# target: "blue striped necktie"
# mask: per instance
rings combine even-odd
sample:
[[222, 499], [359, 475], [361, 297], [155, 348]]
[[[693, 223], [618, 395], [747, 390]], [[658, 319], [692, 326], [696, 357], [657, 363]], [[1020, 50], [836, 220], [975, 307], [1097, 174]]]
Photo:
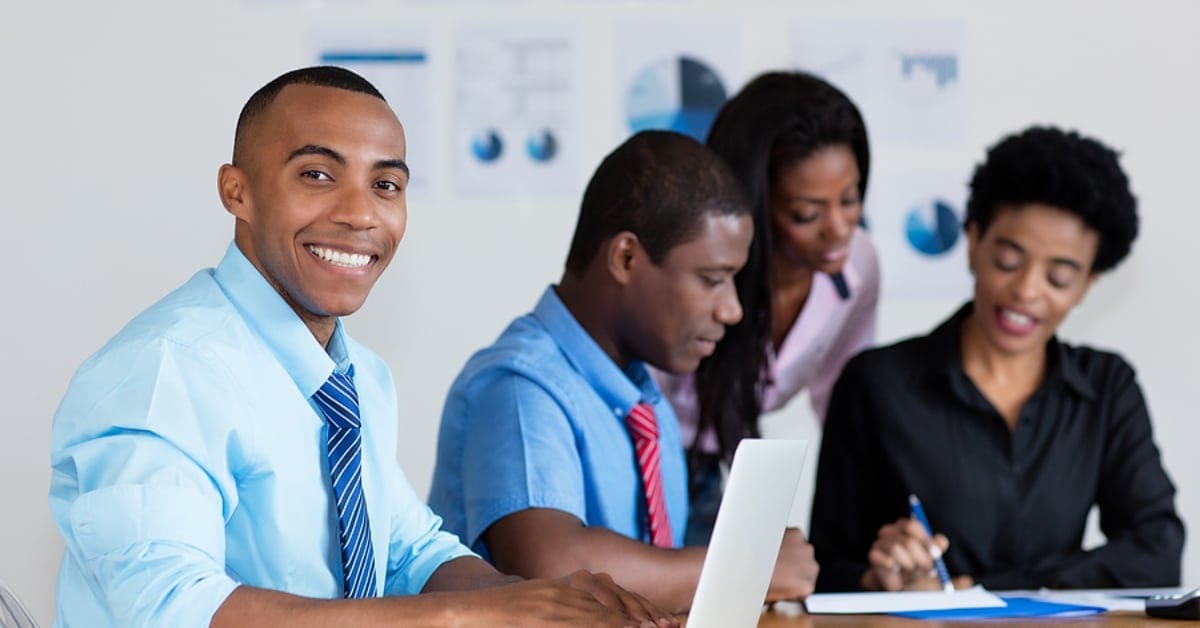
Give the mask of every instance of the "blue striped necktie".
[[361, 479], [361, 425], [357, 393], [352, 380], [353, 370], [352, 365], [346, 374], [333, 373], [313, 398], [324, 415], [328, 426], [327, 446], [330, 471], [336, 502], [343, 569], [344, 597], [348, 599], [376, 596], [376, 579], [370, 529]]

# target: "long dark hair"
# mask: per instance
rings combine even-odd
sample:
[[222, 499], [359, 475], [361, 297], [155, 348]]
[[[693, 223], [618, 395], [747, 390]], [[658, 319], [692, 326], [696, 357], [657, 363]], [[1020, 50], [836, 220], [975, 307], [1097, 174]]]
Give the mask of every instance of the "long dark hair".
[[802, 72], [769, 72], [756, 77], [722, 107], [708, 136], [707, 144], [728, 163], [743, 186], [751, 205], [755, 231], [747, 263], [734, 279], [744, 313], [741, 323], [729, 328], [713, 354], [701, 362], [695, 376], [700, 411], [697, 438], [709, 428], [715, 428], [722, 456], [729, 458], [742, 437], [759, 435], [758, 419], [761, 413], [762, 394], [766, 384], [767, 348], [771, 338], [772, 319], [771, 268], [772, 228], [769, 191], [778, 172], [827, 146], [846, 145], [853, 151], [860, 174], [859, 191], [864, 197], [869, 170], [869, 149], [865, 125], [858, 109], [843, 92], [818, 77]]

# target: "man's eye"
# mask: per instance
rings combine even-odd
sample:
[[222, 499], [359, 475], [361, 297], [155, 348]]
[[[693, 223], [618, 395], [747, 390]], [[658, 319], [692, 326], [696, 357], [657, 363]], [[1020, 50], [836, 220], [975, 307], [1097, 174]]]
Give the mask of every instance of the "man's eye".
[[722, 285], [725, 281], [725, 277], [718, 277], [708, 276], [702, 275], [701, 278], [705, 284], [710, 287], [716, 287]]
[[316, 180], [333, 180], [327, 173], [319, 170], [308, 170], [301, 173], [301, 177], [310, 178]]
[[1017, 270], [1021, 263], [1020, 256], [1011, 251], [1004, 251], [995, 257], [994, 263], [996, 267], [1003, 271], [1012, 271]]
[[375, 185], [379, 189], [394, 192], [398, 192], [402, 190], [399, 184], [393, 181], [387, 180], [378, 181]]

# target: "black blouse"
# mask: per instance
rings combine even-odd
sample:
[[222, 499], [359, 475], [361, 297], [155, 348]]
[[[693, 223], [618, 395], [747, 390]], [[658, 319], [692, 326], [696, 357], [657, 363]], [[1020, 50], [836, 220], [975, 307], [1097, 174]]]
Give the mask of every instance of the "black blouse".
[[[1014, 431], [963, 372], [960, 327], [972, 310], [969, 303], [929, 335], [861, 353], [847, 364], [833, 391], [820, 452], [810, 534], [821, 567], [818, 591], [858, 590], [878, 528], [908, 515], [907, 495], [916, 494], [923, 502], [932, 527], [951, 539], [945, 562], [952, 575], [967, 574], [990, 589], [1151, 587], [1178, 585], [1184, 528], [1174, 509], [1175, 489], [1162, 467], [1144, 399], [1132, 368], [1117, 354], [1066, 345], [1053, 338], [1048, 344], [1045, 380], [1022, 408]], [[1097, 504], [1107, 545], [1088, 551], [1080, 549], [1091, 505]]]

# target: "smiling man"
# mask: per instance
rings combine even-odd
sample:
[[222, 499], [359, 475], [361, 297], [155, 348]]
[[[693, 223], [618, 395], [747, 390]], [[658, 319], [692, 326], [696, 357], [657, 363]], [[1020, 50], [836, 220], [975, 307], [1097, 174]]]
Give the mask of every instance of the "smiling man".
[[119, 626], [538, 625], [552, 623], [623, 625], [656, 619], [666, 626], [676, 622], [603, 576], [578, 572], [560, 581], [519, 582], [494, 570], [439, 527], [440, 521], [415, 495], [395, 460], [397, 406], [392, 376], [382, 360], [346, 334], [339, 318], [359, 310], [405, 234], [407, 173], [404, 130], [380, 94], [361, 77], [340, 68], [322, 67], [290, 71], [250, 97], [238, 121], [233, 163], [220, 168], [217, 187], [224, 206], [236, 219], [234, 242], [217, 268], [204, 271], [141, 314], [79, 369], [54, 419], [50, 507], [67, 544], [58, 586], [58, 625]]
[[[640, 132], [602, 161], [585, 192], [574, 237], [560, 283], [547, 289], [532, 312], [515, 320], [494, 344], [473, 356], [450, 390], [444, 410], [430, 504], [446, 518], [446, 526], [508, 573], [547, 578], [583, 568], [608, 572], [621, 585], [668, 609], [683, 610], [691, 604], [706, 548], [681, 548], [687, 513], [686, 469], [676, 416], [648, 373], [647, 364], [672, 373], [692, 372], [742, 314], [733, 278], [746, 261], [753, 228], [747, 203], [733, 174], [713, 152], [683, 135], [665, 132]], [[817, 571], [812, 548], [795, 529], [786, 533], [769, 595], [774, 599], [801, 597], [812, 589]]]

